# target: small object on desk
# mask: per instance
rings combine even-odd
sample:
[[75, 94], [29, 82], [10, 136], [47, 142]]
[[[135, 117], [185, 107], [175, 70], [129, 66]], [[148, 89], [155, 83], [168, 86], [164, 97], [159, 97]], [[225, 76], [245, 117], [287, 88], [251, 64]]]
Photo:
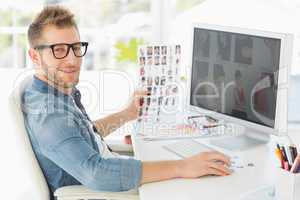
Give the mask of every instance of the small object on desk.
[[190, 119], [202, 117], [204, 117], [204, 115], [192, 115], [194, 116], [189, 116], [186, 118]]
[[193, 116], [188, 116], [188, 119], [201, 118], [206, 118], [206, 120], [208, 120], [212, 122], [216, 122], [214, 123], [218, 122], [218, 120], [210, 116], [206, 115], [191, 115]]
[[207, 120], [214, 123], [218, 123], [219, 120], [210, 116], [207, 115], [205, 116]]
[[250, 167], [254, 167], [255, 166], [254, 163], [248, 163], [248, 165], [246, 166]]
[[297, 173], [299, 172], [300, 164], [300, 158], [298, 155], [297, 149], [294, 144], [290, 145], [282, 145], [276, 144], [275, 154], [278, 158], [279, 159], [281, 168], [284, 169], [293, 173]]
[[217, 127], [218, 126], [224, 125], [225, 124], [221, 124], [217, 123], [220, 122], [216, 119], [206, 115], [194, 115], [196, 116], [191, 116], [187, 117], [188, 121], [188, 123], [192, 125], [193, 127], [201, 129]]
[[240, 168], [241, 169], [245, 167], [243, 166], [233, 166], [236, 168]]
[[280, 147], [278, 143], [277, 146], [275, 150], [275, 154], [278, 159], [279, 159], [281, 168], [284, 168], [284, 161], [282, 153], [280, 149]]

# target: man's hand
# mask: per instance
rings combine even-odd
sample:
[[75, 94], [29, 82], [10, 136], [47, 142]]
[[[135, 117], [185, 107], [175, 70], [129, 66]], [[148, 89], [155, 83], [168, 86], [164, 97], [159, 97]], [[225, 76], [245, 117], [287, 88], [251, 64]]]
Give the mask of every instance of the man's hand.
[[230, 165], [230, 159], [226, 156], [220, 153], [216, 152], [204, 152], [189, 158], [182, 160], [181, 161], [180, 166], [178, 170], [179, 177], [186, 178], [195, 178], [207, 175], [212, 175], [225, 176], [230, 174], [233, 172], [228, 168]]
[[133, 120], [137, 118], [139, 114], [139, 110], [143, 103], [143, 96], [144, 98], [147, 94], [147, 91], [137, 90], [139, 91], [135, 91], [131, 99], [131, 101], [127, 108], [123, 111], [123, 113], [127, 120], [129, 121]]
[[133, 95], [132, 99], [128, 107], [125, 109], [117, 113], [112, 114], [104, 118], [94, 121], [94, 123], [100, 134], [101, 132], [102, 137], [104, 137], [108, 135], [114, 131], [128, 121], [136, 119], [138, 117], [139, 109], [141, 106], [140, 104], [142, 103], [141, 100], [148, 93], [145, 91], [135, 91]]
[[227, 167], [230, 166], [230, 161], [228, 157], [220, 153], [216, 152], [203, 152], [192, 157], [181, 160], [166, 161], [148, 162], [143, 162], [142, 175], [141, 184], [158, 181], [167, 180], [175, 178], [196, 178], [207, 175], [212, 175], [225, 176], [230, 174], [233, 172]]

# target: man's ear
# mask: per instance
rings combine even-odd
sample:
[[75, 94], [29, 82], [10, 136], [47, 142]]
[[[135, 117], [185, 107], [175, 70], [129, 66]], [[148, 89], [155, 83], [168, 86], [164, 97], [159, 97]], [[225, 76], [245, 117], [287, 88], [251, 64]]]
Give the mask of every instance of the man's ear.
[[35, 65], [40, 66], [41, 62], [41, 58], [39, 52], [32, 48], [31, 47], [28, 51], [28, 54], [30, 58]]

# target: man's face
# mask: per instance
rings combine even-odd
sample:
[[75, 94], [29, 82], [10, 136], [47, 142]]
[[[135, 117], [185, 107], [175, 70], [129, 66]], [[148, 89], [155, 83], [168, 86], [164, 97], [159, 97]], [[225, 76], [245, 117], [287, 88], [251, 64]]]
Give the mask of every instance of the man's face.
[[[38, 63], [36, 63], [41, 71], [43, 75], [47, 80], [60, 87], [67, 88], [71, 88], [77, 84], [79, 80], [80, 68], [82, 61], [82, 57], [76, 57], [71, 47], [68, 54], [65, 58], [61, 59], [55, 58], [50, 47], [42, 50], [36, 51], [38, 53], [37, 58]], [[70, 44], [80, 42], [80, 37], [78, 32], [76, 28], [74, 27], [58, 28], [54, 26], [47, 26], [43, 31], [42, 37], [38, 45], [50, 45], [60, 43], [65, 43]]]

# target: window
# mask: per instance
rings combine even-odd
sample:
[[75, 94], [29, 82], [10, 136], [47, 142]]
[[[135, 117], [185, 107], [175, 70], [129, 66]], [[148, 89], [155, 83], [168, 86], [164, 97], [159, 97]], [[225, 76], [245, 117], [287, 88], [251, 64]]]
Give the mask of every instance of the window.
[[206, 0], [191, 0], [187, 1], [181, 0], [177, 0], [175, 1], [176, 5], [175, 7], [176, 9], [176, 15], [177, 15], [184, 12], [189, 10], [196, 6], [205, 1]]
[[13, 68], [22, 68], [31, 66], [27, 54], [28, 47], [26, 35], [28, 26], [36, 13], [31, 10], [37, 11], [41, 10], [43, 5], [58, 3], [67, 7], [76, 14], [76, 18], [81, 34], [82, 40], [86, 40], [90, 43], [87, 55], [84, 60], [83, 68], [89, 70], [89, 69], [110, 68], [113, 66], [116, 68], [125, 67], [135, 62], [137, 45], [152, 40], [152, 21], [150, 9], [151, 5], [150, 0], [91, 0], [87, 2], [78, 0], [49, 0], [42, 4], [38, 1], [34, 0], [20, 0], [9, 3], [3, 3], [0, 7], [0, 67]]

